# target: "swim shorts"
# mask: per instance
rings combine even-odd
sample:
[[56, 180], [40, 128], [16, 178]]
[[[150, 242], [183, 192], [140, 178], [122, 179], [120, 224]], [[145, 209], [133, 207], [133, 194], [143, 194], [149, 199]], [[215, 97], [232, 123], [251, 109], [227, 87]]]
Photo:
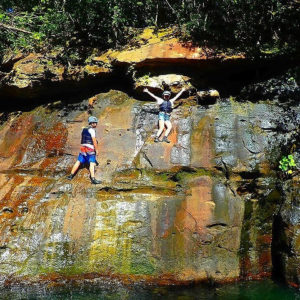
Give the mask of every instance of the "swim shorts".
[[159, 112], [158, 119], [161, 120], [166, 121], [170, 121], [170, 114], [163, 112]]
[[96, 156], [95, 154], [89, 155], [88, 154], [84, 155], [81, 153], [79, 153], [78, 158], [78, 159], [80, 162], [81, 163], [96, 163]]
[[80, 152], [78, 156], [78, 161], [80, 161], [80, 163], [96, 163], [96, 158], [95, 151], [92, 149], [85, 146], [82, 146], [80, 150]]

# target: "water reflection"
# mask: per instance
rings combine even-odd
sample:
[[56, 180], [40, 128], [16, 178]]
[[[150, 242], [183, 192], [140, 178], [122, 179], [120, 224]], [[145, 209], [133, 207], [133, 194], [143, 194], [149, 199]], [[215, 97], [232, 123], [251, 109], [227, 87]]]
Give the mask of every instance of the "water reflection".
[[258, 282], [248, 282], [231, 284], [214, 287], [210, 287], [202, 285], [191, 287], [151, 287], [112, 285], [101, 282], [99, 285], [63, 287], [50, 288], [32, 287], [22, 287], [18, 286], [13, 288], [0, 290], [0, 299], [14, 299], [18, 300], [29, 299], [47, 299], [56, 300], [61, 299], [84, 300], [93, 300], [97, 299], [102, 300], [136, 300], [163, 299], [182, 300], [205, 299], [239, 300], [243, 299], [248, 300], [300, 300], [300, 291], [293, 289], [281, 286], [269, 280]]

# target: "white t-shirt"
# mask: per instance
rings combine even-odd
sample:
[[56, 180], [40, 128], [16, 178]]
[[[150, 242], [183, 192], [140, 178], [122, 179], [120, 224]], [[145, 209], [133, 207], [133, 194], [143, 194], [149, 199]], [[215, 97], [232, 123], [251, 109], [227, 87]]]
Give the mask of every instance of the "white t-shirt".
[[[95, 138], [96, 137], [96, 133], [94, 128], [89, 128], [88, 131], [90, 134], [92, 138]], [[89, 148], [94, 149], [94, 145], [90, 144], [82, 144], [82, 146], [85, 146]]]

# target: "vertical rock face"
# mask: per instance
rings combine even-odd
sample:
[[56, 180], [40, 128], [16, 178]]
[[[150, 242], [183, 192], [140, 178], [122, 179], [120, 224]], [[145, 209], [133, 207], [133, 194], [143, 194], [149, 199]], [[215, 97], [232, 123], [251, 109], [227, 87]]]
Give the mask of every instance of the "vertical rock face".
[[300, 190], [299, 181], [297, 177], [286, 182], [283, 188], [285, 195], [285, 201], [275, 219], [273, 233], [274, 242], [273, 261], [275, 274], [279, 279], [283, 280], [292, 286], [299, 288], [300, 284], [300, 267], [299, 263], [300, 255], [300, 209], [299, 194]]
[[[171, 144], [153, 142], [157, 126], [157, 107], [152, 103], [144, 103], [129, 97], [124, 93], [111, 90], [107, 93], [96, 95], [91, 114], [99, 118], [97, 133], [100, 149], [99, 165], [96, 176], [105, 182], [97, 187], [90, 184], [87, 171], [84, 167], [71, 182], [64, 177], [70, 170], [78, 154], [81, 131], [89, 115], [85, 108], [89, 101], [67, 106], [62, 104], [42, 106], [28, 112], [9, 115], [0, 128], [0, 250], [1, 276], [17, 276], [59, 274], [66, 275], [82, 275], [92, 273], [103, 275], [124, 276], [163, 283], [209, 280], [225, 281], [235, 279], [241, 276], [268, 275], [271, 271], [272, 209], [276, 207], [278, 199], [272, 178], [270, 152], [275, 135], [279, 139], [285, 137], [275, 131], [277, 115], [289, 115], [287, 111], [266, 103], [237, 105], [234, 101], [225, 100], [207, 108], [185, 105], [174, 110], [172, 116], [173, 129], [170, 138]], [[293, 261], [288, 264], [295, 266], [300, 261], [296, 253]], [[293, 243], [297, 243], [297, 235], [292, 234]]]

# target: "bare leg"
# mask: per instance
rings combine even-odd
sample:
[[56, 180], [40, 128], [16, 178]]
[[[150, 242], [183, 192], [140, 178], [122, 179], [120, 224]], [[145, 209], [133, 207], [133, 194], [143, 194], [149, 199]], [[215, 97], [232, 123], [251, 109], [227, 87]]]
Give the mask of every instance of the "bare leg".
[[95, 167], [96, 163], [92, 162], [90, 162], [90, 168], [89, 166], [91, 181], [92, 184], [100, 184], [103, 183], [99, 180], [95, 179]]
[[91, 178], [94, 178], [95, 176], [95, 163], [91, 162], [90, 163], [89, 169]]
[[74, 165], [71, 171], [71, 175], [74, 175], [77, 171], [80, 165], [80, 161], [78, 160], [77, 160]]
[[162, 133], [164, 129], [164, 125], [165, 121], [163, 120], [159, 120], [159, 129], [156, 135], [157, 138], [160, 137], [160, 136]]
[[165, 121], [165, 124], [167, 128], [165, 132], [165, 136], [166, 138], [169, 134], [172, 128], [172, 123], [169, 121]]

